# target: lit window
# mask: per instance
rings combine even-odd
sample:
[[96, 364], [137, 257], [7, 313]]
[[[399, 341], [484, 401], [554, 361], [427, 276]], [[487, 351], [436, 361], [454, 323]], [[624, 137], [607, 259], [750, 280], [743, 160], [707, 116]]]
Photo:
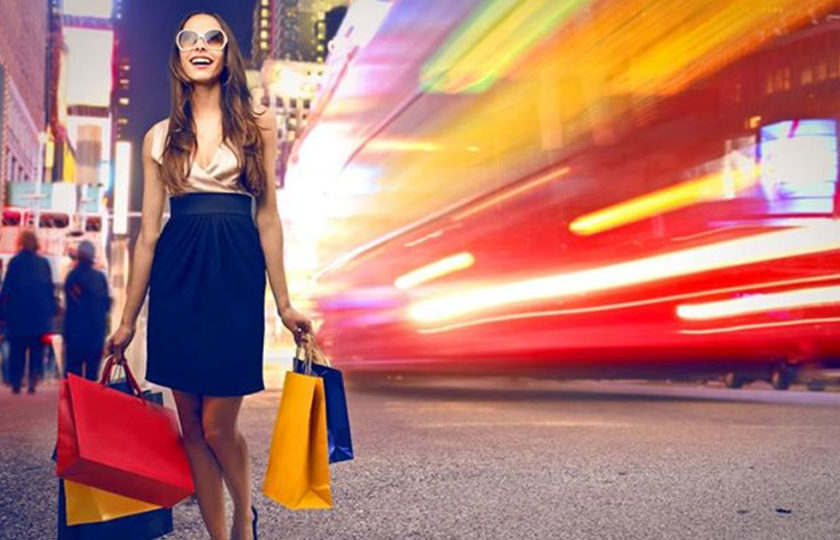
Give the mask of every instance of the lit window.
[[268, 31], [266, 30], [261, 30], [260, 34], [260, 38], [263, 40], [267, 40], [268, 38]]
[[129, 98], [127, 97], [120, 97], [119, 100], [119, 104], [125, 106], [129, 104]]
[[262, 9], [261, 10], [261, 17], [266, 18], [270, 17], [269, 16], [269, 10], [264, 8]]
[[261, 0], [261, 5], [266, 6], [270, 5], [269, 4], [269, 0]]
[[261, 49], [263, 50], [267, 50], [268, 48], [268, 43], [265, 41], [261, 41], [260, 46]]
[[816, 81], [822, 81], [827, 78], [828, 71], [828, 67], [826, 61], [821, 61], [816, 67], [815, 71], [816, 73]]
[[268, 20], [266, 19], [262, 19], [261, 22], [261, 27], [266, 28], [268, 27]]

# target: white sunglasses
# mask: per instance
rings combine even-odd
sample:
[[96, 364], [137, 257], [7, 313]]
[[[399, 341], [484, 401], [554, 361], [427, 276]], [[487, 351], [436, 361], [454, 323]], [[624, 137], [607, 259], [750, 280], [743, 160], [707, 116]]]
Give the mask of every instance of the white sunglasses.
[[175, 42], [180, 51], [189, 51], [194, 49], [198, 46], [199, 38], [203, 41], [207, 49], [216, 50], [223, 50], [228, 43], [228, 39], [224, 31], [220, 29], [211, 29], [206, 31], [203, 35], [191, 29], [182, 29], [176, 36]]

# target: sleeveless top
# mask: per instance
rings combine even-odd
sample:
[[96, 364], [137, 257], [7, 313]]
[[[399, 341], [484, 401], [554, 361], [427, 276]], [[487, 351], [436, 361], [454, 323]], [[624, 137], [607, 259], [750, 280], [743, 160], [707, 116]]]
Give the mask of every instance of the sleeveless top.
[[[250, 195], [238, 180], [243, 170], [238, 163], [236, 155], [227, 143], [227, 141], [223, 141], [212, 156], [208, 165], [204, 168], [194, 160], [189, 174], [186, 180], [187, 184], [184, 193], [201, 192], [238, 193]], [[162, 157], [170, 119], [164, 119], [153, 126], [151, 146], [150, 150], [151, 156], [157, 163], [162, 164]]]

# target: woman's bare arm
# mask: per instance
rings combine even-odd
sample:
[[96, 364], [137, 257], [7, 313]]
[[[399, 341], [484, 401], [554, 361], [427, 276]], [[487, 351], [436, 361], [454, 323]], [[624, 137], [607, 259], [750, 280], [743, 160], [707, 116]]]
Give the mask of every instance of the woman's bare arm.
[[285, 310], [291, 307], [285, 273], [284, 261], [283, 234], [282, 226], [276, 202], [275, 183], [275, 168], [277, 137], [276, 119], [272, 111], [268, 110], [257, 118], [260, 127], [263, 143], [263, 152], [264, 168], [268, 182], [264, 194], [260, 199], [257, 206], [256, 220], [261, 244], [264, 254], [269, 281], [278, 311], [281, 316]]
[[135, 245], [134, 255], [127, 290], [127, 298], [122, 317], [121, 325], [133, 328], [143, 304], [147, 291], [154, 254], [155, 247], [161, 230], [161, 222], [166, 196], [166, 190], [160, 177], [158, 165], [151, 156], [151, 148], [153, 127], [145, 134], [142, 151], [143, 176], [144, 182], [142, 208], [141, 229]]

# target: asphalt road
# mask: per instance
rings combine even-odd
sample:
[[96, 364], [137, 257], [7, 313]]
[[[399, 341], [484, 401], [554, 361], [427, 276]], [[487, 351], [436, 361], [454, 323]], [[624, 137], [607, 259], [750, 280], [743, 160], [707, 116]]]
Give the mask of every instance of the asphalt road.
[[[524, 379], [441, 379], [421, 382], [398, 381], [381, 389], [350, 389], [349, 400], [357, 459], [332, 467], [332, 487], [335, 506], [333, 510], [294, 512], [281, 508], [259, 493], [279, 392], [269, 391], [247, 398], [241, 424], [251, 447], [261, 538], [738, 538], [840, 538], [840, 393], [776, 392], [763, 385], [735, 391], [713, 386], [601, 382], [547, 382]], [[51, 386], [31, 395], [12, 396], [5, 387], [0, 393], [0, 539], [55, 539], [57, 484], [49, 457], [54, 440], [57, 387]], [[165, 538], [204, 538], [196, 504], [183, 503], [175, 508], [175, 532]]]

